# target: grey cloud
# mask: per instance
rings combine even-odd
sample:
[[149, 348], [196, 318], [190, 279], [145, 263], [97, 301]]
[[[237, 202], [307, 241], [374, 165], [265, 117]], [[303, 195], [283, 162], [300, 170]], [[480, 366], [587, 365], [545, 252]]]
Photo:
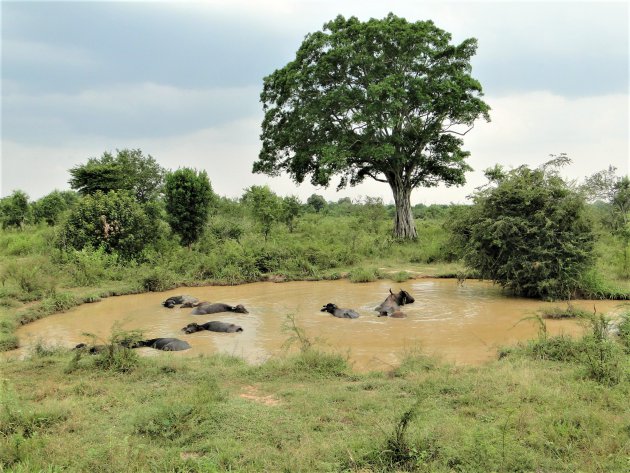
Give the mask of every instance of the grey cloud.
[[259, 113], [258, 96], [258, 87], [189, 90], [148, 83], [135, 85], [86, 90], [76, 94], [47, 94], [37, 95], [13, 94], [6, 98], [3, 105], [3, 128], [6, 135], [19, 142], [60, 145], [84, 135], [112, 137], [123, 139], [157, 136], [162, 137], [175, 136], [237, 120], [244, 116], [254, 116]]
[[[261, 84], [262, 77], [271, 72], [269, 64], [280, 63], [284, 54], [298, 46], [286, 41], [281, 32], [268, 30], [254, 18], [244, 15], [240, 17], [228, 16], [219, 13], [201, 16], [189, 11], [158, 3], [86, 2], [8, 3], [3, 6], [3, 79], [14, 80], [19, 79], [26, 90], [75, 92], [84, 88], [113, 83], [130, 82], [152, 82], [178, 85], [182, 87], [234, 86]], [[80, 55], [91, 58], [79, 67], [67, 67], [66, 61], [52, 62], [46, 56], [46, 51], [52, 48], [59, 57]], [[22, 56], [12, 48], [26, 44], [43, 45], [38, 56]]]

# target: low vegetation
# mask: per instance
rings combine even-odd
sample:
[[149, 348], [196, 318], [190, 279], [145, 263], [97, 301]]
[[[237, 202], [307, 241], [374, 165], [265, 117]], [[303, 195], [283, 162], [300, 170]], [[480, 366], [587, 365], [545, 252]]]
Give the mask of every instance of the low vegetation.
[[[390, 372], [353, 373], [342, 354], [323, 350], [288, 318], [288, 336], [299, 350], [254, 367], [227, 355], [183, 359], [166, 356], [140, 358], [117, 344], [122, 337], [135, 335], [116, 332], [102, 353], [95, 355], [38, 346], [27, 360], [6, 362], [0, 394], [0, 471], [191, 471], [366, 471], [486, 472], [491, 471], [626, 472], [630, 455], [630, 412], [626, 407], [630, 389], [630, 359], [627, 340], [602, 337], [605, 319], [592, 319], [592, 329], [579, 340], [543, 337], [507, 351], [500, 360], [478, 367], [449, 366], [415, 352]], [[630, 318], [627, 314], [621, 322], [627, 336]]]
[[[143, 358], [120, 342], [140, 335], [115, 331], [97, 355], [38, 344], [26, 360], [4, 362], [0, 387], [0, 471], [371, 471], [482, 472], [494, 471], [625, 472], [630, 466], [630, 315], [611, 321], [605, 315], [580, 311], [571, 306], [572, 297], [627, 299], [629, 294], [628, 181], [605, 172], [579, 189], [548, 169], [488, 170], [494, 184], [477, 196], [474, 206], [418, 205], [412, 208], [418, 239], [401, 241], [392, 236], [395, 207], [373, 198], [329, 202], [314, 193], [304, 205], [294, 196], [281, 198], [266, 186], [248, 188], [239, 200], [213, 195], [206, 175], [188, 169], [172, 175], [138, 150], [121, 150], [72, 169], [76, 192], [56, 191], [33, 203], [19, 190], [0, 201], [0, 352], [18, 348], [17, 327], [45, 316], [114, 295], [171, 289], [176, 286], [343, 278], [359, 283], [385, 278], [399, 283], [419, 276], [484, 277], [498, 282], [508, 291], [525, 296], [569, 300], [566, 309], [554, 309], [530, 318], [540, 327], [537, 339], [500, 350], [497, 361], [478, 367], [455, 367], [414, 351], [389, 372], [356, 373], [343, 355], [324, 349], [289, 318], [286, 323], [288, 355], [254, 366], [224, 355], [184, 359], [165, 354]], [[582, 339], [549, 336], [545, 318], [577, 317], [589, 327]], [[206, 191], [189, 226], [184, 186], [193, 185]], [[162, 196], [164, 175], [170, 176], [168, 206]], [[499, 215], [499, 209], [511, 209], [513, 215]]]

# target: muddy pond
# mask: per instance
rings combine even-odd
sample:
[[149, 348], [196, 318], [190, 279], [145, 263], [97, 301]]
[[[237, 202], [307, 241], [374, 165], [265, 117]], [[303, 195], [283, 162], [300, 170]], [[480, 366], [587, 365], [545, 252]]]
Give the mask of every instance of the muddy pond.
[[[20, 328], [17, 333], [22, 347], [6, 355], [23, 357], [38, 341], [50, 346], [74, 347], [77, 343], [91, 341], [84, 333], [95, 334], [99, 343], [105, 342], [117, 322], [124, 330], [141, 329], [146, 338], [175, 337], [188, 341], [193, 348], [183, 352], [163, 352], [147, 348], [139, 349], [146, 356], [188, 357], [219, 352], [241, 357], [251, 363], [260, 363], [272, 357], [282, 356], [291, 333], [284, 329], [288, 315], [293, 315], [297, 325], [323, 349], [342, 353], [357, 371], [382, 370], [396, 366], [406, 353], [417, 351], [438, 357], [449, 363], [472, 365], [496, 358], [498, 348], [536, 337], [538, 327], [534, 321], [523, 319], [534, 315], [538, 309], [551, 306], [566, 307], [566, 303], [549, 303], [505, 296], [499, 287], [487, 282], [468, 280], [462, 285], [451, 279], [415, 279], [400, 284], [385, 280], [369, 283], [351, 283], [347, 280], [279, 283], [265, 282], [241, 285], [180, 288], [166, 292], [113, 297], [45, 318]], [[249, 314], [225, 313], [206, 315], [191, 315], [191, 309], [165, 308], [161, 304], [168, 296], [188, 293], [202, 300], [245, 305]], [[395, 292], [402, 288], [415, 296], [415, 302], [402, 308], [409, 317], [402, 319], [378, 317], [374, 309], [389, 293], [390, 287]], [[218, 333], [205, 331], [187, 335], [180, 330], [190, 322], [204, 323], [212, 319], [241, 325], [245, 331], [238, 333]], [[618, 301], [574, 301], [575, 305], [591, 312], [595, 306], [598, 313], [614, 314], [624, 309]], [[580, 334], [584, 327], [574, 320], [547, 320], [547, 327], [551, 334]], [[357, 319], [339, 319], [319, 310], [328, 302], [356, 310], [361, 316]]]

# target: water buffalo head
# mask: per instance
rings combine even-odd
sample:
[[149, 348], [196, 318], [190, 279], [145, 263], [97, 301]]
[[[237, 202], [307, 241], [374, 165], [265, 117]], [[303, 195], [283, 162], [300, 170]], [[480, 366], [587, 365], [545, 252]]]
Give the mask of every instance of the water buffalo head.
[[243, 305], [240, 304], [232, 308], [231, 311], [235, 312], [240, 313], [248, 314], [249, 313]]
[[187, 334], [193, 333], [204, 330], [204, 327], [194, 322], [189, 324], [181, 330]]
[[415, 300], [407, 291], [401, 290], [400, 290], [398, 294], [396, 296], [398, 300], [397, 301], [399, 305], [411, 304], [411, 303], [415, 302]]
[[327, 303], [326, 305], [322, 307], [321, 312], [328, 312], [332, 314], [338, 307], [337, 308], [336, 304], [331, 303]]

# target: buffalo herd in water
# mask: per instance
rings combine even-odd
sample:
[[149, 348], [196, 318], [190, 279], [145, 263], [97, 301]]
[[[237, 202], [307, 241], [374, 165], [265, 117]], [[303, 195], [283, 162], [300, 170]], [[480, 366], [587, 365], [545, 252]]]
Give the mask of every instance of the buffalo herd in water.
[[[193, 308], [191, 315], [204, 315], [224, 312], [249, 313], [243, 305], [232, 306], [224, 303], [213, 303], [201, 301], [194, 297], [187, 295], [169, 297], [161, 304], [165, 307], [171, 309], [178, 305], [182, 308]], [[401, 306], [412, 303], [416, 300], [406, 291], [402, 290], [395, 294], [389, 289], [390, 293], [384, 301], [375, 308], [379, 317], [403, 318], [407, 316], [401, 310]], [[125, 348], [133, 348], [148, 347], [165, 351], [181, 351], [191, 348], [188, 342], [175, 338], [155, 338], [126, 344]], [[229, 333], [242, 332], [243, 328], [235, 324], [218, 321], [209, 321], [202, 324], [194, 322], [187, 325], [181, 329], [184, 333], [189, 334], [204, 330]], [[360, 316], [354, 309], [340, 308], [335, 303], [328, 303], [322, 307], [321, 312], [327, 312], [335, 317], [354, 319]], [[85, 344], [81, 343], [74, 348], [79, 349], [84, 349], [92, 353], [98, 353], [106, 347], [101, 345], [89, 347]]]

